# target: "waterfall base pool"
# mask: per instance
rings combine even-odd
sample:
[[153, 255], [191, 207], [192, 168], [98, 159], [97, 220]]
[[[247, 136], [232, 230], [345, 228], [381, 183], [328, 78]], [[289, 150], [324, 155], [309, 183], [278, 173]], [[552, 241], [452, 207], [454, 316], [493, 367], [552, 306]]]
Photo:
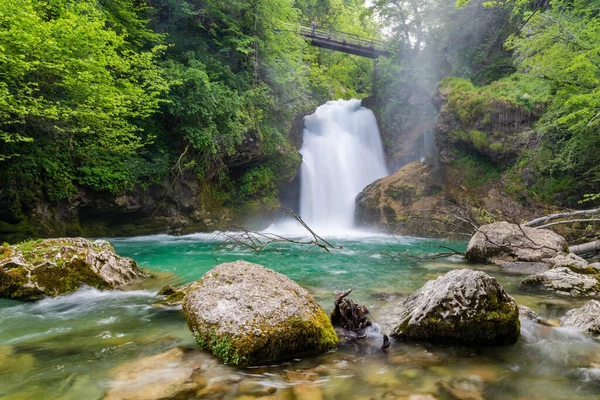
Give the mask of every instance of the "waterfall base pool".
[[478, 348], [393, 342], [387, 353], [381, 350], [381, 335], [375, 330], [359, 345], [340, 348], [334, 352], [260, 367], [239, 369], [223, 365], [210, 355], [197, 349], [180, 308], [163, 306], [154, 293], [167, 283], [178, 284], [193, 281], [219, 263], [240, 259], [255, 262], [283, 273], [307, 289], [327, 311], [331, 311], [335, 292], [353, 288], [352, 299], [367, 306], [384, 333], [389, 327], [386, 310], [427, 281], [456, 268], [477, 268], [496, 277], [519, 303], [530, 307], [546, 320], [556, 320], [569, 309], [580, 306], [585, 300], [521, 291], [518, 285], [523, 276], [503, 274], [493, 266], [470, 266], [456, 257], [427, 261], [410, 258], [393, 259], [386, 255], [409, 249], [411, 255], [428, 254], [439, 241], [379, 236], [330, 240], [344, 248], [330, 253], [293, 244], [274, 246], [261, 253], [218, 250], [213, 235], [199, 234], [182, 237], [154, 236], [110, 240], [119, 254], [132, 257], [157, 276], [125, 291], [99, 291], [88, 288], [67, 296], [30, 303], [0, 300], [0, 399], [101, 399], [170, 398], [177, 393], [178, 398], [361, 399], [598, 399], [600, 395], [600, 342], [573, 330], [540, 325], [523, 321], [521, 339], [514, 346]]

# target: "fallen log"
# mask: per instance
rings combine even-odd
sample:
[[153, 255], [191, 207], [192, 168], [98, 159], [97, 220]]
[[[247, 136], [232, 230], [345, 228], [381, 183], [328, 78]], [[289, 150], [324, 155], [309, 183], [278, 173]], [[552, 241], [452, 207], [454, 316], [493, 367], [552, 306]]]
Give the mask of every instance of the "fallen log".
[[599, 253], [600, 253], [600, 239], [595, 241], [586, 243], [578, 245], [569, 246], [569, 252], [577, 255], [588, 254], [588, 253], [593, 255]]
[[[524, 225], [530, 227], [534, 227], [537, 225], [550, 221], [567, 217], [582, 216], [588, 216], [598, 214], [600, 214], [600, 208], [595, 208], [597, 209], [581, 210], [576, 211], [561, 213], [553, 214], [538, 218], [532, 220], [523, 224]], [[576, 222], [576, 220], [572, 220]]]

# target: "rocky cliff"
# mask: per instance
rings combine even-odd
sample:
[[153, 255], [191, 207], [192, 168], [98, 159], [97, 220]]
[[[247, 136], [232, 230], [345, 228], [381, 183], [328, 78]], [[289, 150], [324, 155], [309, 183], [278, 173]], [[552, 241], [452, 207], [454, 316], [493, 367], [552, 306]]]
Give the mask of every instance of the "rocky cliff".
[[[537, 145], [536, 135], [532, 128], [532, 124], [538, 116], [538, 105], [528, 105], [528, 93], [521, 94], [518, 102], [510, 101], [503, 97], [480, 92], [470, 82], [453, 78], [443, 80], [438, 86], [432, 101], [440, 112], [434, 128], [436, 151], [425, 159], [404, 165], [391, 175], [369, 185], [357, 197], [356, 217], [361, 224], [401, 234], [439, 237], [451, 234], [468, 235], [473, 231], [473, 226], [500, 220], [519, 221], [531, 219], [536, 213], [546, 212], [547, 206], [526, 193], [524, 189], [529, 178], [527, 169], [517, 168], [526, 153]], [[413, 135], [409, 132], [403, 136], [408, 137]]]

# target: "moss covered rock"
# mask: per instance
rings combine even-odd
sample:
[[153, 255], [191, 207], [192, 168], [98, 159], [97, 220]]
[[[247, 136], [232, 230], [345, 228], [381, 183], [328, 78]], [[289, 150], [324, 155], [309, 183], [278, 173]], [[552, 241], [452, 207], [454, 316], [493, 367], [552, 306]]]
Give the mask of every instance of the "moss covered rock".
[[91, 241], [81, 238], [62, 238], [27, 242], [12, 246], [0, 246], [0, 297], [21, 300], [37, 300], [47, 296], [56, 296], [76, 291], [80, 286], [85, 285], [101, 289], [113, 289], [146, 277], [146, 275], [132, 259], [118, 256], [109, 242], [102, 240]]
[[327, 315], [309, 293], [284, 275], [258, 265], [243, 261], [238, 261], [219, 265], [206, 273], [183, 298], [183, 307], [189, 327], [193, 333], [199, 345], [226, 363], [240, 365], [253, 365], [292, 357], [299, 354], [321, 352], [336, 348], [338, 342], [336, 334]]
[[428, 281], [424, 286], [409, 296], [405, 302], [397, 305], [397, 323], [391, 335], [397, 338], [414, 341], [459, 343], [477, 345], [498, 345], [515, 343], [520, 334], [519, 310], [515, 301], [494, 278], [480, 271], [463, 270], [453, 270], [435, 280]]

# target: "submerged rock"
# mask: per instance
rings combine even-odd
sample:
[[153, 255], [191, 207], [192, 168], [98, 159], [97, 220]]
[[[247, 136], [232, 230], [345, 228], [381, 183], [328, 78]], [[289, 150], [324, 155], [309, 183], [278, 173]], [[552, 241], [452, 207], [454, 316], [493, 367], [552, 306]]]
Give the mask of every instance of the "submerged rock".
[[13, 246], [0, 246], [0, 297], [21, 300], [37, 300], [47, 296], [56, 296], [76, 291], [82, 284], [100, 289], [114, 289], [147, 277], [134, 260], [117, 255], [110, 243], [104, 240], [91, 241], [81, 238], [63, 238], [32, 241]]
[[519, 310], [519, 316], [524, 319], [536, 322], [538, 321], [538, 317], [537, 313], [536, 313], [528, 307], [521, 305], [518, 306]]
[[298, 354], [309, 352], [320, 352], [335, 348], [338, 342], [336, 334], [325, 312], [307, 291], [285, 276], [262, 266], [243, 261], [237, 261], [219, 265], [206, 273], [183, 299], [183, 307], [189, 327], [192, 331], [199, 345], [228, 364], [253, 365], [291, 357]]
[[175, 287], [170, 284], [161, 288], [157, 294], [157, 296], [165, 296], [164, 301], [166, 303], [169, 305], [181, 305], [184, 297], [199, 283], [195, 282], [192, 282], [187, 284], [180, 286]]
[[183, 349], [175, 348], [160, 354], [126, 363], [114, 369], [111, 374], [115, 378], [110, 383], [104, 400], [121, 400], [138, 398], [153, 399], [173, 398], [177, 396], [192, 395], [199, 389], [206, 387], [206, 382], [201, 375], [194, 374], [193, 370], [199, 367], [194, 361], [185, 359]]
[[566, 240], [561, 236], [547, 229], [535, 229], [503, 221], [481, 226], [469, 241], [465, 257], [468, 261], [484, 263], [491, 262], [498, 264], [515, 261], [536, 262], [551, 258], [558, 254], [566, 252], [568, 248]]
[[438, 383], [439, 392], [446, 398], [461, 400], [484, 400], [485, 385], [482, 379], [479, 376], [473, 375], [466, 377], [454, 377], [443, 380]]
[[571, 269], [564, 267], [552, 269], [542, 273], [526, 277], [520, 284], [530, 286], [536, 286], [555, 291], [559, 293], [574, 296], [594, 295], [600, 293], [600, 283], [597, 276], [581, 274], [574, 272]]
[[407, 300], [399, 306], [398, 322], [391, 336], [412, 341], [441, 342], [450, 342], [480, 345], [490, 345], [511, 344], [517, 341], [520, 333], [519, 310], [514, 300], [495, 279], [482, 272], [465, 269], [451, 271], [435, 280], [429, 281], [421, 288], [409, 296]]
[[541, 262], [520, 262], [504, 262], [499, 265], [500, 269], [504, 272], [514, 274], [525, 274], [529, 275], [543, 272], [549, 269], [548, 264]]
[[560, 325], [566, 327], [572, 327], [584, 330], [593, 335], [600, 336], [600, 302], [596, 300], [591, 300], [579, 308], [568, 311], [565, 316], [561, 320]]

